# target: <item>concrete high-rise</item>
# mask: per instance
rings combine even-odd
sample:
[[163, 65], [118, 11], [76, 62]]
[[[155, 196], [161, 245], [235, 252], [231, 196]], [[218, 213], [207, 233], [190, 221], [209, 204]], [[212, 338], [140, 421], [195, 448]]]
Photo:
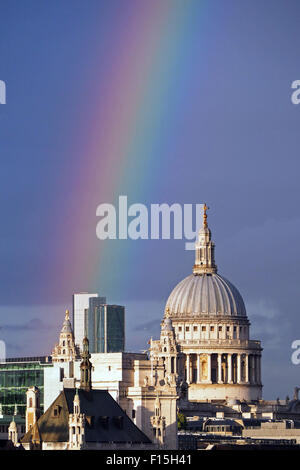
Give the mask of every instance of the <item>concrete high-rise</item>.
[[82, 343], [85, 333], [85, 310], [89, 308], [89, 299], [93, 297], [98, 297], [98, 293], [74, 293], [73, 296], [73, 325], [75, 344], [82, 348]]

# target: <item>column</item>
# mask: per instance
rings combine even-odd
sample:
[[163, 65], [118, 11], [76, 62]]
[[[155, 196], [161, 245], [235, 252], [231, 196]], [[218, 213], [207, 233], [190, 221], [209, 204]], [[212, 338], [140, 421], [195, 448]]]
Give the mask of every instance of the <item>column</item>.
[[251, 355], [251, 383], [255, 384], [255, 359], [254, 355]]
[[188, 354], [186, 354], [186, 368], [187, 374], [186, 372], [187, 382], [189, 385], [190, 381], [190, 355]]
[[200, 354], [197, 354], [197, 383], [201, 383], [201, 378], [200, 380], [201, 374], [201, 369], [200, 356], [201, 358]]
[[258, 383], [261, 384], [261, 355], [258, 355]]
[[245, 382], [248, 383], [249, 383], [249, 354], [246, 354], [245, 357]]
[[259, 382], [258, 368], [259, 356], [257, 355], [255, 355], [255, 383], [258, 384]]
[[211, 383], [211, 354], [209, 354], [207, 355], [208, 359], [208, 382]]
[[241, 383], [241, 354], [237, 354], [237, 383]]
[[223, 383], [222, 378], [222, 355], [220, 354], [218, 354], [218, 378], [217, 382], [219, 383]]
[[233, 383], [232, 378], [232, 354], [230, 353], [231, 354], [227, 354], [227, 358], [228, 374], [228, 383]]
[[170, 374], [171, 372], [171, 356], [168, 356], [167, 359], [167, 373]]

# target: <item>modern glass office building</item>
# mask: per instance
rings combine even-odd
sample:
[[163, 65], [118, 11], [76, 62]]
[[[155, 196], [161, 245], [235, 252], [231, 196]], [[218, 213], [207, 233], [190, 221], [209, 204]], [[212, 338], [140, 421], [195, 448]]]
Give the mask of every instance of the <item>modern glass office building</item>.
[[89, 340], [89, 349], [91, 353], [102, 353], [123, 352], [125, 348], [125, 309], [123, 306], [115, 305], [108, 305], [101, 302], [100, 298], [90, 298], [89, 307], [85, 312], [85, 323], [86, 333]]
[[3, 413], [7, 415], [13, 415], [16, 411], [19, 416], [25, 416], [26, 408], [26, 391], [31, 386], [37, 386], [40, 391], [40, 402], [41, 410], [43, 413], [44, 393], [44, 368], [52, 366], [51, 360], [51, 356], [42, 356], [40, 357], [8, 358], [4, 361], [0, 363], [0, 403], [2, 406]]

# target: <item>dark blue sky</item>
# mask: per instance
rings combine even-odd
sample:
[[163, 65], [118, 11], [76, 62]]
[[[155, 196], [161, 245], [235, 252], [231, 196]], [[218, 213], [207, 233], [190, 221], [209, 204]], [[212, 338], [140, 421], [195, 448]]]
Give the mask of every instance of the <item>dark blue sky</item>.
[[[190, 2], [194, 15], [184, 17], [185, 29], [170, 11], [182, 8], [181, 2], [161, 2], [161, 15], [170, 15], [168, 30], [158, 38], [158, 45], [170, 38], [170, 51], [178, 53], [176, 65], [171, 67], [169, 55], [163, 60], [164, 73], [170, 64], [169, 88], [162, 97], [159, 135], [149, 144], [145, 138], [151, 125], [145, 120], [141, 139], [148, 159], [154, 162], [142, 179], [137, 171], [136, 185], [142, 184], [138, 202], [131, 181], [121, 181], [114, 194], [127, 194], [131, 202], [152, 203], [209, 203], [209, 222], [216, 245], [216, 259], [220, 273], [232, 281], [242, 293], [252, 325], [254, 339], [262, 339], [264, 348], [263, 375], [267, 397], [286, 396], [298, 382], [298, 369], [290, 361], [292, 340], [300, 338], [299, 243], [300, 222], [299, 209], [299, 151], [300, 107], [291, 103], [291, 83], [300, 77], [300, 3], [296, 1], [202, 1]], [[71, 240], [75, 230], [85, 230], [94, 237], [96, 219], [87, 226], [71, 226], [66, 200], [76, 191], [84, 193], [88, 186], [74, 188], [72, 167], [84, 168], [88, 161], [85, 153], [74, 153], [81, 113], [80, 104], [85, 93], [89, 106], [93, 103], [96, 83], [108, 81], [113, 44], [115, 61], [120, 29], [126, 40], [125, 18], [132, 16], [134, 22], [144, 21], [149, 9], [143, 13], [136, 2], [112, 1], [31, 1], [2, 0], [0, 24], [0, 78], [7, 84], [7, 105], [0, 105], [0, 142], [1, 162], [0, 185], [1, 217], [0, 248], [0, 337], [7, 342], [9, 355], [48, 353], [56, 339], [65, 306], [70, 304], [72, 291], [98, 289], [112, 303], [119, 302], [127, 306], [128, 349], [145, 349], [148, 336], [158, 334], [164, 303], [175, 284], [192, 271], [193, 253], [185, 251], [182, 241], [145, 241], [99, 242], [96, 247], [109, 253], [109, 267], [103, 265], [101, 279], [87, 280], [84, 271], [74, 264], [65, 271], [78, 270], [77, 278], [70, 277], [63, 293], [54, 280], [60, 266], [63, 249], [59, 243], [59, 233], [65, 227]], [[105, 195], [96, 192], [90, 207], [91, 215]], [[183, 35], [172, 47], [172, 26]], [[159, 81], [149, 85], [149, 92], [155, 99]], [[87, 130], [92, 122], [80, 122]], [[153, 7], [159, 12], [159, 2], [153, 2]]]

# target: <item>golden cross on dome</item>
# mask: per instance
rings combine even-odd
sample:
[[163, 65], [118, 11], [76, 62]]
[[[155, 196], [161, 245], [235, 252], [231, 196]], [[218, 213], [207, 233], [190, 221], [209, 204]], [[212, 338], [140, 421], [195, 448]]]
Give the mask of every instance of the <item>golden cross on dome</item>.
[[206, 211], [210, 208], [205, 204], [207, 203], [204, 203], [203, 208], [203, 227], [206, 228], [207, 226], [207, 215]]
[[69, 312], [68, 308], [65, 312], [65, 319], [68, 320], [69, 320]]

